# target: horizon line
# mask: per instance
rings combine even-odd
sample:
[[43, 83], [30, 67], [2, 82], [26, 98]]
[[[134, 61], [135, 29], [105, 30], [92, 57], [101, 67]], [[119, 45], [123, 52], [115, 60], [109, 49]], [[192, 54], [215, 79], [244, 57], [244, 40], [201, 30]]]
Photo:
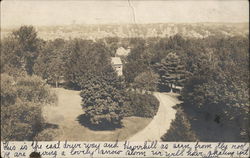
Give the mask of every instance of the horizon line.
[[26, 24], [8, 25], [2, 25], [0, 26], [1, 28], [14, 27], [28, 26], [41, 27], [48, 27], [65, 26], [69, 26], [76, 25], [74, 26], [89, 25], [139, 25], [156, 24], [249, 24], [249, 21], [235, 22], [230, 21], [228, 22], [225, 21], [221, 22], [154, 22], [136, 23], [122, 23], [124, 22], [117, 23], [113, 22], [109, 23], [90, 23], [72, 24], [58, 24], [52, 25], [54, 24], [48, 25], [30, 24]]

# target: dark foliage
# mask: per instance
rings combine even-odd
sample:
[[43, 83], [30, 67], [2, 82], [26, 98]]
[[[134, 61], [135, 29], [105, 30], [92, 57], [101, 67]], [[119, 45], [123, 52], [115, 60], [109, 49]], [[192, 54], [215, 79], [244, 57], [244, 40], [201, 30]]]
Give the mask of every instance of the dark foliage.
[[162, 141], [166, 141], [179, 142], [177, 141], [186, 142], [191, 142], [198, 141], [198, 139], [196, 135], [192, 129], [191, 125], [186, 115], [181, 109], [177, 109], [176, 117], [174, 121], [171, 122], [171, 124], [170, 128], [167, 132], [167, 133], [162, 136], [161, 139]]
[[159, 86], [164, 87], [170, 88], [170, 90], [176, 86], [183, 86], [185, 79], [185, 69], [183, 65], [184, 64], [181, 64], [179, 57], [174, 53], [170, 52], [166, 57], [167, 58], [162, 59], [160, 63], [156, 63], [154, 67], [155, 67], [155, 71], [159, 73], [160, 77], [160, 79]]
[[135, 91], [128, 91], [126, 94], [126, 101], [123, 108], [124, 108], [124, 115], [127, 116], [134, 116], [143, 117], [147, 117], [151, 118], [155, 116], [158, 110], [159, 106], [159, 102], [156, 98], [156, 97], [151, 94], [142, 94]]
[[20, 71], [21, 70], [28, 73], [29, 75], [33, 74], [33, 68], [35, 60], [39, 54], [43, 41], [37, 38], [37, 33], [34, 28], [33, 26], [22, 26], [17, 30], [13, 31], [12, 35], [5, 39], [1, 43], [1, 55], [3, 58], [3, 63], [1, 63], [1, 72], [4, 72], [10, 74], [16, 73]]
[[113, 69], [110, 66], [110, 70], [108, 74], [103, 74], [100, 76], [96, 76], [92, 74], [88, 74], [81, 82], [81, 96], [83, 101], [82, 105], [85, 113], [84, 112], [85, 117], [93, 127], [98, 128], [103, 128], [107, 126], [116, 127], [121, 126], [121, 120], [123, 116], [122, 108], [124, 100], [124, 98], [122, 94], [123, 90], [122, 83], [120, 79], [116, 75]]
[[[248, 80], [247, 71], [248, 60], [246, 60], [248, 53], [247, 49], [249, 46], [244, 39], [240, 39], [240, 43], [237, 38], [233, 38], [229, 39], [219, 39], [220, 47], [215, 44], [209, 46], [214, 49], [208, 53], [207, 56], [199, 56], [203, 58], [196, 63], [200, 65], [189, 79], [184, 88], [182, 95], [184, 102], [184, 109], [192, 108], [197, 113], [202, 113], [202, 116], [198, 115], [192, 115], [197, 119], [204, 119], [204, 117], [209, 120], [213, 120], [222, 127], [220, 134], [224, 134], [223, 130], [232, 129], [235, 133], [235, 138], [227, 138], [234, 141], [236, 140], [245, 141], [249, 140], [249, 92], [249, 83], [245, 81]], [[217, 140], [209, 140], [213, 142]]]
[[56, 40], [49, 42], [46, 43], [41, 51], [39, 55], [35, 61], [34, 68], [33, 67], [34, 71], [35, 74], [40, 76], [47, 81], [47, 83], [51, 84], [51, 85], [55, 84], [57, 85], [60, 81], [60, 77], [65, 75], [65, 64], [67, 56], [65, 48], [65, 44], [66, 42], [62, 39], [56, 39]]
[[99, 76], [109, 71], [111, 65], [110, 61], [110, 57], [105, 46], [103, 44], [99, 43], [95, 43], [91, 41], [83, 40], [79, 40], [75, 39], [77, 40], [70, 41], [68, 46], [67, 47], [68, 51], [67, 51], [69, 58], [66, 60], [65, 65], [65, 79], [73, 85], [74, 85], [77, 90], [81, 87], [82, 80], [86, 80], [88, 78], [88, 74], [91, 74], [95, 76]]
[[[226, 74], [217, 70], [204, 70], [203, 72], [199, 72], [199, 75], [195, 75], [194, 77], [191, 77], [189, 81], [186, 85], [183, 92], [184, 106], [186, 108], [191, 108], [198, 113], [203, 113], [203, 115], [210, 119], [215, 121], [222, 126], [226, 128], [229, 127], [237, 131], [242, 131], [238, 135], [238, 137], [247, 140], [249, 129], [248, 125], [249, 121], [249, 100], [247, 84], [239, 80], [232, 79]], [[200, 119], [199, 117], [196, 119]]]
[[133, 87], [136, 89], [138, 89], [146, 91], [155, 91], [157, 90], [157, 86], [159, 78], [158, 74], [157, 74], [152, 71], [145, 71], [147, 72], [140, 73], [134, 80]]

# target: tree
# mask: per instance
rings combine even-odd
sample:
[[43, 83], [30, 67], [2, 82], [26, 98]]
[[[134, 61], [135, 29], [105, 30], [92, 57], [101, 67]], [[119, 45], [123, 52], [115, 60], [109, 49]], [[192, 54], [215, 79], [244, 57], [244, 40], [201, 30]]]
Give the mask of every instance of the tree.
[[125, 100], [123, 108], [124, 114], [126, 116], [131, 116], [144, 117], [151, 118], [155, 116], [158, 111], [159, 106], [159, 102], [155, 96], [149, 93], [147, 93], [141, 94], [140, 92], [136, 91], [127, 91], [125, 94], [124, 92]]
[[155, 72], [149, 71], [148, 71], [140, 73], [135, 79], [134, 82], [134, 87], [142, 90], [149, 91], [155, 91], [157, 89], [158, 79], [159, 78], [158, 74], [153, 73]]
[[34, 72], [35, 74], [40, 76], [48, 82], [46, 83], [54, 84], [57, 88], [60, 78], [61, 77], [65, 75], [65, 65], [67, 58], [64, 57], [68, 56], [65, 54], [67, 53], [65, 50], [65, 41], [61, 39], [57, 39], [53, 41], [50, 41], [47, 43], [46, 44], [41, 51], [41, 52], [35, 61], [34, 68]]
[[182, 86], [184, 82], [185, 78], [185, 71], [184, 67], [179, 58], [175, 53], [171, 52], [167, 55], [167, 57], [163, 59], [162, 60], [161, 62], [156, 64], [155, 67], [156, 72], [158, 72], [160, 76], [160, 86], [166, 87], [170, 88], [170, 92], [176, 86]]
[[1, 42], [1, 73], [6, 73], [12, 76], [21, 76], [25, 75], [26, 71], [24, 67], [22, 61], [21, 63], [21, 58], [19, 54], [20, 50], [20, 46], [18, 44], [17, 40], [11, 36], [10, 37], [4, 38]]
[[91, 74], [87, 75], [81, 82], [81, 95], [83, 103], [82, 106], [85, 112], [84, 115], [86, 119], [91, 125], [92, 129], [94, 127], [100, 129], [113, 127], [117, 127], [121, 126], [121, 120], [123, 116], [122, 108], [124, 100], [123, 94], [123, 85], [112, 68], [110, 66], [109, 72], [98, 76]]
[[162, 141], [166, 141], [179, 142], [177, 141], [186, 142], [191, 142], [198, 141], [198, 139], [196, 135], [193, 130], [192, 131], [191, 125], [186, 115], [182, 110], [178, 109], [176, 113], [176, 115], [175, 120], [172, 121], [170, 127], [170, 128], [161, 138]]
[[196, 112], [200, 112], [210, 120], [217, 122], [220, 125], [225, 127], [225, 129], [230, 127], [230, 128], [238, 133], [238, 139], [247, 140], [249, 136], [249, 128], [247, 125], [249, 121], [248, 114], [249, 116], [248, 88], [247, 84], [239, 79], [233, 74], [223, 71], [219, 68], [205, 67], [191, 77], [185, 86], [182, 94], [184, 101], [184, 106], [187, 108], [193, 108]]
[[87, 74], [93, 74], [98, 76], [99, 75], [106, 72], [109, 68], [111, 65], [109, 53], [104, 45], [103, 45], [99, 43], [93, 43], [92, 41], [82, 40], [77, 39], [73, 41], [72, 40], [66, 48], [67, 50], [69, 59], [65, 62], [65, 79], [70, 83], [72, 88], [79, 89], [80, 87], [81, 80], [83, 80], [83, 78], [86, 78]]
[[11, 35], [4, 39], [1, 43], [1, 72], [5, 72], [9, 74], [17, 76], [19, 75], [24, 76], [25, 74], [23, 73], [28, 73], [29, 75], [33, 74], [33, 69], [34, 61], [37, 57], [39, 53], [41, 45], [43, 44], [43, 41], [37, 38], [37, 34], [35, 30], [32, 26], [22, 26], [17, 30], [13, 31]]
[[107, 37], [103, 39], [104, 42], [106, 46], [109, 51], [111, 56], [115, 56], [116, 52], [116, 51], [118, 48], [119, 38], [117, 37]]
[[141, 73], [149, 70], [150, 68], [150, 59], [151, 55], [149, 51], [146, 51], [145, 40], [144, 40], [140, 38], [131, 38], [130, 41], [130, 45], [132, 45], [132, 47], [131, 51], [127, 57], [124, 67], [123, 72], [125, 79], [127, 83], [133, 83], [136, 76], [137, 76]]
[[37, 33], [34, 28], [33, 26], [21, 26], [18, 30], [14, 31], [13, 32], [13, 37], [17, 42], [19, 50], [18, 51], [16, 55], [20, 57], [20, 61], [27, 72], [27, 73], [31, 75], [33, 73], [33, 69], [34, 61], [37, 57], [39, 53], [39, 45], [40, 45], [42, 41], [37, 38]]
[[148, 70], [150, 68], [141, 60], [137, 60], [139, 61], [133, 61], [125, 63], [123, 70], [123, 72], [125, 79], [127, 83], [133, 83], [135, 78], [141, 73], [143, 73], [143, 72]]
[[55, 96], [53, 96], [49, 89], [39, 77], [33, 76], [20, 77], [16, 78], [10, 76], [6, 74], [1, 74], [1, 140], [10, 141], [17, 141], [32, 140], [36, 134], [37, 134], [42, 130], [42, 126], [44, 122], [42, 114], [42, 105], [49, 104], [55, 102]]

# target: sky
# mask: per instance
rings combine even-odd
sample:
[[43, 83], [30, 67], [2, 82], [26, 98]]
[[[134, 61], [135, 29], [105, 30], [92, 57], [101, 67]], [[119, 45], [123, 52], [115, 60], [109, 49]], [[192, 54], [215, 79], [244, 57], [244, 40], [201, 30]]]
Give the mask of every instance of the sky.
[[118, 0], [120, 1], [108, 0], [101, 1], [96, 0], [92, 1], [80, 0], [75, 1], [65, 0], [54, 0], [50, 1], [34, 0], [33, 1], [29, 0], [5, 0], [1, 2], [1, 27], [17, 26], [24, 25], [46, 26], [57, 25], [82, 24], [97, 24], [120, 23], [186, 23], [209, 22], [228, 22], [232, 23], [243, 22], [249, 22], [249, 2], [246, 0], [204, 0], [200, 1], [196, 0], [181, 0], [175, 1], [169, 0], [165, 1], [157, 0], [159, 1], [141, 0]]

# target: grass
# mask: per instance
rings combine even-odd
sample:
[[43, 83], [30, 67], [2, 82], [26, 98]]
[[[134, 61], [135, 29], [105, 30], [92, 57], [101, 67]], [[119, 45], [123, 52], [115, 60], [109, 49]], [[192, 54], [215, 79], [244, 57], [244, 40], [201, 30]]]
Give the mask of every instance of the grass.
[[57, 141], [57, 140], [80, 141], [113, 141], [118, 140], [120, 141], [125, 140], [132, 136], [144, 128], [151, 122], [152, 118], [132, 117], [126, 117], [122, 120], [123, 126], [119, 128], [113, 130], [109, 130], [101, 131], [92, 130], [84, 126], [79, 123], [78, 117], [84, 113], [81, 106], [81, 98], [79, 95], [79, 91], [68, 90], [61, 88], [57, 88], [59, 89], [55, 89], [58, 96], [58, 106], [45, 106], [43, 109], [43, 116], [45, 117], [46, 123], [53, 125], [57, 127], [56, 129], [57, 133], [53, 140]]
[[118, 128], [114, 130], [106, 131], [98, 131], [92, 130], [86, 127], [72, 124], [70, 126], [69, 124], [61, 125], [61, 127], [59, 127], [60, 133], [54, 140], [58, 140], [79, 141], [115, 141], [117, 140], [122, 141], [127, 139], [131, 136], [132, 136], [141, 130], [145, 127], [150, 123], [152, 119], [148, 118], [134, 117], [127, 117], [122, 120], [123, 124], [123, 128]]

